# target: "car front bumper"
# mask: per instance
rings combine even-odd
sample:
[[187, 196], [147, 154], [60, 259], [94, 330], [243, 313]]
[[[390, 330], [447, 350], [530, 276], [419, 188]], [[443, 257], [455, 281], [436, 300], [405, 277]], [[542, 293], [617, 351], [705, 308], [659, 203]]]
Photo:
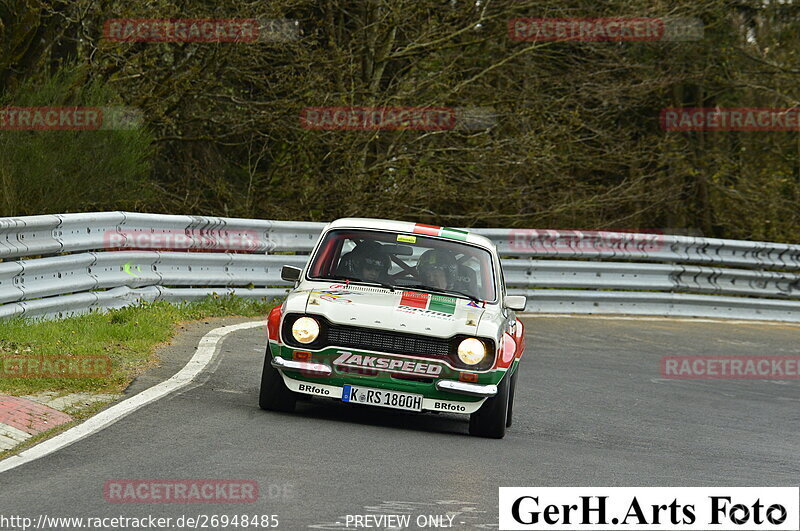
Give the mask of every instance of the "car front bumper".
[[[277, 357], [272, 360], [272, 366], [279, 370], [287, 387], [292, 391], [305, 394], [341, 400], [343, 393], [343, 386], [337, 385], [332, 385], [321, 380], [330, 376], [334, 372], [330, 366], [320, 363], [312, 363], [286, 359]], [[487, 398], [494, 396], [497, 392], [497, 387], [493, 385], [484, 385], [448, 380], [437, 380], [434, 385], [437, 391], [453, 394], [462, 395], [469, 400], [457, 400], [426, 396], [422, 392], [423, 398], [422, 409], [430, 411], [451, 412], [469, 414], [473, 413], [479, 409]], [[357, 384], [366, 387], [371, 387], [369, 379], [363, 379], [359, 378]], [[296, 372], [303, 375], [304, 379], [298, 379], [287, 374]], [[375, 388], [386, 388], [381, 385], [375, 385]]]

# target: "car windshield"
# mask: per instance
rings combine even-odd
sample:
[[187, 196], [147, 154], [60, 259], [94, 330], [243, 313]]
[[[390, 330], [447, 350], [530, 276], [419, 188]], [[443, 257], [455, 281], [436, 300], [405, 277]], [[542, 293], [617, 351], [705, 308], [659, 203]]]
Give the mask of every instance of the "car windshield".
[[340, 280], [369, 283], [387, 287], [423, 289], [467, 297], [483, 301], [495, 301], [496, 293], [491, 253], [486, 249], [459, 241], [442, 239], [413, 234], [369, 230], [337, 229], [328, 232], [315, 253], [308, 274], [308, 279], [327, 280]]

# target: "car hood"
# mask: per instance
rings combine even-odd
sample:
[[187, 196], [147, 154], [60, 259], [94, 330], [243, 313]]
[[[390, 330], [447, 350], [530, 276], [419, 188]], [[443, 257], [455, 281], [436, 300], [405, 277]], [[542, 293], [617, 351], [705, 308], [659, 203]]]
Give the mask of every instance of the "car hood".
[[[412, 290], [397, 289], [393, 292], [379, 287], [314, 282], [304, 283], [291, 293], [290, 298], [305, 298], [305, 312], [322, 316], [334, 323], [440, 337], [450, 337], [456, 334], [476, 335], [480, 321], [487, 309], [467, 299]], [[301, 300], [295, 300], [291, 306], [300, 309]]]

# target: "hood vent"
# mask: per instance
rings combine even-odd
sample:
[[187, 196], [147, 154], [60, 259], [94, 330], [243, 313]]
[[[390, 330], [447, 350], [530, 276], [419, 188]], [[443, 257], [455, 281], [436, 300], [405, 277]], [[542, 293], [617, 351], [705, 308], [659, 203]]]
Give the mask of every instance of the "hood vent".
[[355, 285], [351, 285], [344, 287], [336, 289], [345, 289], [350, 291], [354, 291], [376, 293], [386, 293], [390, 290], [383, 288], [367, 286]]

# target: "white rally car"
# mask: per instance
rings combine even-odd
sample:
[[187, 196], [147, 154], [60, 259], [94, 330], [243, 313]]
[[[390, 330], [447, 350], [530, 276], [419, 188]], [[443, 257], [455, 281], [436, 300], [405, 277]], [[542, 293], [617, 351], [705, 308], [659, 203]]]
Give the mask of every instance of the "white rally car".
[[260, 406], [266, 410], [292, 411], [300, 394], [331, 398], [345, 402], [416, 411], [456, 412], [470, 415], [470, 434], [501, 439], [511, 424], [515, 383], [524, 346], [523, 326], [514, 313], [525, 309], [525, 296], [507, 296], [497, 250], [489, 239], [462, 230], [398, 221], [348, 218], [331, 222], [324, 229], [304, 269], [284, 265], [281, 278], [296, 283], [283, 304], [272, 311], [268, 319], [269, 341], [262, 374]]

